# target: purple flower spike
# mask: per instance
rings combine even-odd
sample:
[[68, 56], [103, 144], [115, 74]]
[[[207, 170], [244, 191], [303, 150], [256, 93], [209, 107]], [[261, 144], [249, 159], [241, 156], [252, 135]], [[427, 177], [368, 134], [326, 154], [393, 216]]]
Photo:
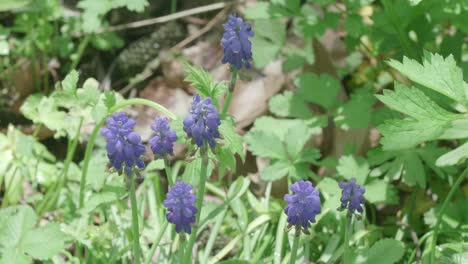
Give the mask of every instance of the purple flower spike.
[[163, 205], [167, 208], [168, 212], [166, 215], [168, 222], [175, 224], [175, 229], [178, 234], [182, 231], [188, 234], [192, 233], [191, 232], [191, 224], [195, 223], [195, 216], [198, 210], [194, 205], [196, 203], [197, 199], [195, 195], [191, 193], [192, 186], [182, 181], [177, 181], [169, 190], [164, 201], [163, 200]]
[[166, 155], [173, 155], [173, 145], [177, 138], [176, 132], [169, 127], [169, 123], [167, 118], [157, 117], [155, 121], [151, 126], [152, 130], [155, 132], [153, 136], [150, 140], [149, 143], [153, 152], [157, 157], [162, 158]]
[[320, 213], [321, 207], [319, 193], [312, 185], [309, 181], [300, 180], [295, 183], [291, 185], [290, 190], [296, 194], [285, 194], [284, 199], [287, 203], [285, 210], [286, 215], [288, 216], [287, 220], [290, 226], [294, 226], [298, 227], [301, 226], [305, 229], [309, 228], [310, 222], [314, 223], [316, 215]]
[[107, 154], [111, 164], [116, 169], [120, 171], [124, 169], [128, 177], [132, 174], [132, 170], [135, 165], [140, 168], [144, 168], [144, 163], [140, 157], [145, 152], [145, 148], [141, 143], [141, 139], [139, 135], [132, 130], [137, 122], [133, 119], [127, 117], [125, 113], [121, 112], [114, 114], [106, 120], [107, 127], [100, 130], [101, 135], [107, 138]]
[[252, 52], [251, 50], [252, 46], [249, 37], [253, 37], [254, 33], [251, 28], [250, 23], [245, 23], [242, 18], [238, 17], [235, 15], [231, 14], [228, 19], [224, 26], [225, 31], [221, 40], [221, 44], [223, 47], [224, 55], [222, 59], [222, 63], [228, 63], [235, 67], [239, 70], [245, 65], [246, 68], [250, 68], [250, 64], [249, 61], [252, 57]]
[[218, 129], [218, 127], [221, 123], [219, 115], [219, 111], [213, 106], [211, 98], [207, 98], [203, 99], [198, 94], [194, 94], [193, 99], [192, 106], [189, 115], [187, 115], [183, 122], [184, 130], [187, 134], [187, 136], [195, 140], [195, 142], [199, 147], [203, 147], [206, 142], [211, 148], [214, 148], [216, 144], [215, 138], [219, 138], [220, 136]]
[[361, 205], [365, 203], [365, 199], [363, 195], [365, 191], [365, 188], [357, 184], [355, 178], [351, 178], [348, 182], [340, 182], [338, 186], [342, 189], [341, 206], [338, 210], [343, 210], [348, 209], [350, 213], [354, 213], [356, 210], [361, 213], [364, 211]]

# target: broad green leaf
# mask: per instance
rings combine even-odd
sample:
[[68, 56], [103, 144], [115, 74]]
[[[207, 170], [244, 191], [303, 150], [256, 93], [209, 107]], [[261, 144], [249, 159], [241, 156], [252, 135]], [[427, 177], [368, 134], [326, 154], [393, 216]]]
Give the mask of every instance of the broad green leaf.
[[267, 158], [280, 159], [287, 159], [286, 149], [282, 142], [280, 138], [274, 134], [263, 131], [250, 131], [244, 138], [248, 144], [248, 148], [254, 155]]
[[468, 141], [460, 146], [453, 150], [439, 157], [436, 162], [436, 165], [441, 167], [446, 166], [455, 165], [460, 162], [460, 161], [465, 159], [468, 158]]
[[360, 92], [356, 92], [351, 96], [351, 100], [348, 101], [342, 106], [338, 108], [337, 113], [334, 120], [339, 127], [345, 130], [352, 128], [367, 128], [369, 125], [371, 117], [371, 108], [375, 101], [374, 95], [367, 91], [361, 90], [363, 91], [357, 90]]
[[30, 230], [34, 227], [37, 221], [37, 215], [31, 207], [27, 206], [13, 206], [0, 210], [0, 252], [2, 252], [2, 248], [13, 248], [18, 246], [21, 242], [22, 237]]
[[456, 62], [452, 55], [451, 55], [444, 59], [440, 54], [426, 54], [423, 59], [423, 63], [421, 65], [418, 61], [404, 57], [402, 63], [395, 60], [391, 60], [387, 63], [414, 82], [445, 95], [454, 100], [463, 104], [468, 105], [467, 101], [468, 93], [468, 85], [463, 80], [462, 70], [456, 66]]
[[426, 186], [426, 176], [424, 167], [420, 158], [413, 152], [408, 152], [404, 157], [404, 165], [405, 171], [403, 175], [403, 179], [408, 185], [413, 186], [417, 183], [423, 190]]
[[237, 133], [233, 124], [229, 124], [229, 121], [224, 121], [224, 119], [219, 127], [219, 131], [222, 136], [224, 145], [225, 149], [226, 148], [233, 154], [238, 154], [244, 162], [245, 156], [243, 146], [243, 141], [241, 136]]
[[419, 121], [413, 120], [389, 120], [378, 127], [379, 130], [384, 137], [381, 140], [384, 150], [398, 150], [412, 148], [425, 141], [434, 140], [443, 134], [446, 129], [450, 126], [450, 122], [432, 119], [433, 120], [423, 120]]
[[62, 89], [65, 91], [69, 92], [73, 92], [76, 90], [79, 76], [79, 74], [76, 70], [72, 70], [65, 78], [61, 83], [62, 85]]
[[317, 188], [323, 196], [324, 198], [324, 202], [323, 207], [324, 209], [329, 208], [333, 211], [337, 211], [336, 210], [340, 205], [341, 189], [340, 189], [337, 181], [331, 178], [327, 177], [326, 177], [318, 183]]
[[260, 175], [263, 180], [270, 181], [274, 181], [282, 178], [288, 175], [289, 172], [292, 166], [288, 161], [282, 160], [278, 160], [280, 161], [273, 162], [268, 165], [261, 171]]
[[20, 109], [21, 113], [27, 118], [31, 120], [35, 123], [39, 123], [40, 120], [39, 115], [39, 105], [44, 95], [39, 93], [36, 93], [27, 97]]
[[381, 180], [375, 180], [365, 185], [365, 191], [364, 195], [365, 199], [371, 203], [386, 204], [397, 204], [399, 200], [397, 195], [397, 191], [394, 186], [389, 183], [385, 182]]
[[259, 31], [256, 31], [254, 37], [251, 38], [253, 59], [254, 62], [257, 67], [262, 68], [271, 62], [276, 58], [285, 42], [286, 32], [285, 24], [279, 20], [274, 19], [270, 20], [256, 20], [254, 27], [263, 29]]
[[304, 98], [304, 100], [318, 104], [326, 108], [326, 109], [330, 109], [336, 105], [337, 101], [337, 94], [340, 89], [340, 85], [338, 81], [334, 78], [327, 74], [323, 74], [319, 76], [315, 74], [311, 73], [304, 73], [296, 75], [295, 84], [297, 88], [297, 92], [300, 97]]
[[400, 241], [395, 240], [386, 238], [378, 241], [370, 248], [363, 251], [363, 253], [358, 256], [355, 263], [369, 263], [390, 264], [397, 263], [403, 256], [405, 249], [404, 244]]
[[304, 163], [296, 163], [289, 167], [289, 175], [295, 180], [304, 179], [308, 179], [311, 172], [311, 171], [308, 164]]
[[[202, 159], [198, 156], [195, 160], [186, 164], [184, 172], [182, 176], [182, 179], [189, 184], [190, 184], [196, 187], [198, 186], [201, 171]], [[207, 174], [208, 176], [211, 175], [214, 168], [214, 164], [210, 159], [208, 163]]]
[[420, 90], [414, 87], [410, 88], [398, 83], [395, 83], [395, 91], [388, 90], [384, 90], [383, 95], [376, 95], [377, 98], [391, 108], [400, 112], [408, 115], [418, 120], [428, 120], [432, 119], [445, 120], [451, 120], [456, 118], [456, 115], [447, 111], [436, 104]]
[[61, 231], [58, 223], [50, 223], [45, 226], [39, 227], [29, 231], [22, 239], [22, 248], [27, 254], [31, 256], [35, 259], [45, 260], [51, 258], [59, 253], [64, 248], [65, 236]]
[[270, 99], [269, 104], [269, 108], [272, 113], [278, 116], [283, 117], [307, 118], [312, 116], [311, 111], [305, 104], [304, 100], [299, 96], [290, 91], [286, 91], [282, 94], [276, 95]]
[[88, 78], [84, 83], [82, 89], [78, 89], [77, 93], [77, 97], [81, 105], [89, 105], [93, 106], [97, 104], [99, 100], [100, 96], [99, 85], [98, 81], [93, 78]]
[[461, 139], [468, 138], [468, 119], [458, 119], [452, 121], [449, 128], [445, 130], [445, 132], [438, 138], [443, 139]]
[[312, 65], [315, 61], [315, 55], [312, 47], [312, 43], [306, 41], [303, 48], [289, 47], [286, 48], [283, 53], [285, 56], [285, 60], [282, 67], [283, 71], [287, 73], [293, 70], [301, 67], [305, 65]]
[[340, 175], [347, 179], [356, 178], [357, 184], [364, 185], [367, 177], [370, 172], [369, 164], [367, 162], [364, 158], [360, 157], [355, 158], [355, 157], [350, 155], [348, 156], [342, 156], [339, 160], [339, 164], [336, 169]]
[[247, 19], [269, 19], [271, 16], [269, 12], [270, 3], [266, 2], [256, 2], [255, 5], [245, 10], [244, 14]]
[[285, 145], [288, 153], [288, 157], [294, 161], [298, 159], [302, 150], [307, 142], [309, 141], [312, 135], [312, 130], [304, 123], [300, 123], [296, 126], [292, 127], [288, 130], [288, 135], [285, 140]]
[[105, 98], [104, 99], [104, 103], [107, 109], [111, 109], [114, 105], [115, 106], [117, 100], [115, 94], [115, 92], [111, 91], [106, 91], [104, 94]]

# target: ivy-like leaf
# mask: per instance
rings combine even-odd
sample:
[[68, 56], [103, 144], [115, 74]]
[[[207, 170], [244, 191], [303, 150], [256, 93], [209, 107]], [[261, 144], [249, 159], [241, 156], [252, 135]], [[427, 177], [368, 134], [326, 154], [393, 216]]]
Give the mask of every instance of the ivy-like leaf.
[[363, 253], [358, 256], [355, 263], [369, 263], [390, 264], [396, 263], [403, 257], [404, 251], [404, 244], [400, 241], [392, 239], [384, 239], [377, 241], [371, 248], [363, 250]]

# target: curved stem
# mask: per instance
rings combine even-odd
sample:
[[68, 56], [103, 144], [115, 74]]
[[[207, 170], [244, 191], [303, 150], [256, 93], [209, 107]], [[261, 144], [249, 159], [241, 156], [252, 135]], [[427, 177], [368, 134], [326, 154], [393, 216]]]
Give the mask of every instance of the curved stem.
[[458, 178], [451, 188], [447, 196], [444, 201], [437, 217], [436, 224], [434, 228], [433, 235], [431, 242], [430, 251], [430, 263], [435, 263], [435, 249], [437, 242], [437, 238], [444, 213], [447, 206], [450, 201], [455, 193], [455, 192], [468, 174], [468, 168], [466, 168]]
[[[80, 183], [79, 204], [79, 208], [83, 208], [84, 198], [84, 192], [88, 170], [90, 160], [95, 141], [100, 129], [103, 125], [106, 119], [105, 117], [97, 123], [92, 132], [85, 151], [85, 156], [84, 156], [82, 173]], [[172, 119], [176, 119], [175, 115], [167, 109], [159, 104], [149, 100], [138, 98], [133, 98], [122, 102], [116, 105], [109, 110], [109, 115], [119, 110], [128, 106], [137, 104], [146, 105], [151, 107], [163, 113]]]
[[198, 227], [200, 224], [200, 219], [202, 208], [204, 193], [205, 188], [205, 184], [207, 177], [208, 158], [208, 154], [206, 152], [202, 154], [202, 162], [201, 166], [200, 179], [197, 192], [197, 203], [196, 208], [197, 206], [198, 211], [196, 215], [196, 224], [190, 236], [188, 244], [186, 248], [186, 255], [183, 263], [192, 263], [192, 249], [197, 235]]
[[296, 262], [296, 258], [298, 249], [300, 233], [300, 229], [296, 229], [296, 231], [293, 242], [293, 246], [291, 252], [290, 260], [289, 262], [290, 264], [294, 264]]
[[154, 255], [157, 248], [167, 228], [169, 223], [166, 221], [164, 221], [164, 224], [156, 237], [151, 247], [150, 251], [146, 257], [146, 259], [145, 264], [150, 264], [153, 256]]
[[236, 70], [232, 72], [231, 80], [229, 86], [223, 106], [222, 113], [221, 115], [224, 116], [227, 112], [231, 102], [235, 86], [237, 79], [237, 70]]
[[132, 219], [132, 240], [133, 248], [133, 263], [138, 264], [140, 263], [140, 253], [139, 232], [138, 211], [136, 198], [135, 183], [135, 179], [134, 177], [130, 177], [130, 197], [131, 201]]
[[349, 246], [349, 242], [352, 230], [352, 214], [351, 214], [348, 212], [346, 224], [345, 233], [344, 243], [343, 262], [345, 264], [351, 264], [350, 253]]

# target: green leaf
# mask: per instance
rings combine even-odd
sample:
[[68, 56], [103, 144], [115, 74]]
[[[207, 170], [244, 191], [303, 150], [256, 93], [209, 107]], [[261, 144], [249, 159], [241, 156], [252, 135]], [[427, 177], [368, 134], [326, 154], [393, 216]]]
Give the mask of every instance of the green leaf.
[[383, 95], [376, 95], [377, 98], [391, 108], [400, 112], [408, 115], [418, 120], [428, 120], [432, 119], [443, 120], [451, 120], [458, 117], [454, 114], [449, 112], [439, 106], [421, 91], [415, 87], [410, 88], [398, 83], [395, 83], [395, 91], [385, 90]]
[[404, 157], [404, 163], [405, 171], [403, 175], [403, 179], [408, 185], [413, 186], [417, 183], [423, 190], [426, 186], [426, 176], [424, 167], [420, 158], [413, 152], [408, 152]]
[[375, 180], [365, 185], [365, 191], [364, 195], [365, 199], [371, 203], [386, 204], [397, 204], [399, 200], [398, 195], [397, 197], [397, 192], [394, 186], [381, 180]]
[[271, 17], [269, 11], [270, 3], [266, 2], [256, 2], [255, 5], [245, 10], [244, 15], [247, 19], [252, 19], [250, 20], [257, 19], [268, 19]]
[[311, 112], [305, 104], [303, 99], [299, 96], [290, 91], [286, 91], [282, 94], [279, 94], [272, 97], [269, 102], [269, 108], [272, 113], [278, 116], [283, 117], [307, 118], [312, 116]]
[[417, 61], [404, 57], [402, 63], [391, 59], [388, 63], [389, 65], [408, 77], [412, 81], [442, 94], [460, 103], [467, 105], [468, 89], [468, 85], [463, 80], [462, 70], [456, 66], [456, 62], [452, 55], [451, 55], [444, 59], [440, 54], [426, 54], [423, 59], [423, 63], [421, 64]]
[[60, 230], [59, 224], [55, 223], [50, 223], [45, 226], [34, 228], [38, 217], [31, 207], [27, 206], [15, 206], [0, 210], [0, 254], [2, 263], [31, 263], [30, 256], [36, 259], [44, 260], [52, 257], [59, 253], [64, 248], [64, 235]]
[[384, 239], [377, 241], [371, 248], [363, 250], [365, 251], [357, 257], [356, 263], [369, 263], [390, 264], [396, 263], [403, 257], [404, 251], [404, 244], [400, 241], [392, 239]]
[[83, 89], [78, 89], [77, 93], [77, 97], [81, 105], [89, 105], [93, 106], [97, 104], [99, 100], [100, 96], [99, 85], [98, 81], [93, 78], [88, 78], [83, 85]]
[[441, 167], [446, 166], [455, 165], [460, 162], [460, 161], [465, 159], [468, 158], [468, 141], [460, 146], [453, 150], [439, 157], [436, 162], [436, 165]]
[[229, 121], [226, 121], [224, 119], [219, 127], [219, 131], [223, 138], [224, 147], [228, 149], [232, 154], [237, 154], [241, 157], [242, 161], [245, 161], [245, 156], [243, 146], [243, 141], [242, 136], [239, 135], [235, 129], [234, 125], [233, 124], [229, 124]]
[[431, 120], [423, 120], [419, 121], [411, 120], [389, 120], [378, 127], [379, 130], [383, 136], [381, 140], [384, 150], [398, 150], [412, 148], [425, 141], [434, 140], [443, 134], [446, 129], [450, 127], [450, 122], [433, 119]]
[[340, 89], [340, 85], [338, 81], [334, 78], [327, 74], [323, 74], [319, 76], [315, 74], [311, 73], [304, 73], [296, 75], [295, 84], [297, 88], [297, 92], [300, 97], [304, 98], [304, 100], [318, 104], [326, 108], [326, 109], [330, 109], [336, 105], [337, 101], [337, 95]]
[[296, 161], [299, 157], [302, 150], [307, 142], [308, 142], [312, 135], [312, 131], [305, 123], [300, 123], [296, 126], [292, 127], [288, 130], [288, 135], [285, 139], [285, 144], [289, 159]]
[[23, 7], [27, 5], [32, 1], [30, 0], [2, 0], [0, 3], [0, 12], [8, 11], [16, 9]]
[[254, 155], [267, 158], [280, 159], [288, 159], [283, 145], [280, 138], [274, 134], [263, 131], [250, 131], [244, 138], [248, 144], [248, 148]]
[[458, 120], [453, 120], [450, 127], [438, 138], [442, 139], [461, 139], [468, 138], [468, 119], [456, 119]]
[[339, 187], [338, 182], [331, 178], [327, 177], [322, 180], [321, 180], [317, 186], [317, 188], [323, 196], [324, 198], [323, 207], [324, 209], [328, 208], [335, 212], [336, 212], [336, 209], [340, 207], [341, 201], [340, 203], [341, 190]]
[[301, 67], [305, 65], [312, 65], [315, 61], [315, 55], [312, 47], [312, 43], [308, 42], [304, 43], [304, 48], [288, 47], [284, 50], [285, 60], [283, 63], [283, 71], [287, 73], [293, 70]]
[[111, 109], [114, 105], [115, 106], [117, 100], [115, 94], [115, 92], [111, 91], [106, 91], [104, 94], [105, 98], [104, 99], [104, 103], [107, 109]]
[[257, 67], [262, 68], [274, 60], [278, 55], [281, 49], [284, 44], [286, 35], [286, 30], [285, 25], [282, 21], [278, 20], [255, 20], [255, 28], [263, 28], [259, 31], [256, 31], [254, 37], [251, 38], [253, 59], [254, 62]]
[[[202, 161], [201, 157], [197, 157], [195, 160], [186, 164], [184, 172], [182, 176], [182, 179], [189, 184], [193, 185], [194, 186], [198, 186], [199, 182], [199, 177], [200, 177]], [[210, 159], [208, 163], [207, 174], [208, 176], [211, 175], [214, 168], [214, 164]]]
[[336, 114], [334, 120], [338, 126], [345, 130], [352, 128], [367, 128], [369, 125], [371, 117], [371, 108], [375, 101], [375, 96], [368, 91], [362, 90], [357, 90], [360, 92], [355, 92], [351, 97], [351, 99], [338, 109]]
[[269, 181], [273, 181], [278, 180], [288, 175], [289, 172], [292, 166], [288, 161], [282, 160], [278, 160], [280, 161], [272, 162], [268, 165], [261, 171], [260, 175], [263, 180]]
[[363, 185], [366, 181], [366, 179], [370, 171], [369, 165], [365, 159], [361, 157], [357, 157], [357, 159], [351, 155], [346, 156], [342, 156], [339, 160], [339, 164], [336, 169], [340, 175], [347, 179], [356, 178], [357, 184]]
[[64, 80], [61, 82], [63, 90], [69, 92], [73, 92], [76, 90], [79, 76], [79, 73], [75, 70], [73, 70], [69, 73], [68, 73]]
[[126, 1], [124, 2], [127, 9], [131, 11], [139, 12], [143, 12], [145, 8], [145, 7], [149, 5], [148, 0], [132, 0], [130, 1]]
[[64, 247], [65, 235], [61, 232], [59, 223], [50, 223], [45, 226], [36, 228], [30, 231], [26, 234], [22, 240], [22, 247], [24, 251], [35, 259], [45, 260], [51, 258], [60, 252]]
[[198, 91], [202, 97], [211, 97], [215, 106], [219, 106], [218, 97], [225, 93], [227, 91], [227, 87], [225, 83], [216, 83], [214, 80], [212, 75], [199, 66], [187, 64], [185, 66], [188, 75], [185, 79], [186, 82], [190, 82]]

